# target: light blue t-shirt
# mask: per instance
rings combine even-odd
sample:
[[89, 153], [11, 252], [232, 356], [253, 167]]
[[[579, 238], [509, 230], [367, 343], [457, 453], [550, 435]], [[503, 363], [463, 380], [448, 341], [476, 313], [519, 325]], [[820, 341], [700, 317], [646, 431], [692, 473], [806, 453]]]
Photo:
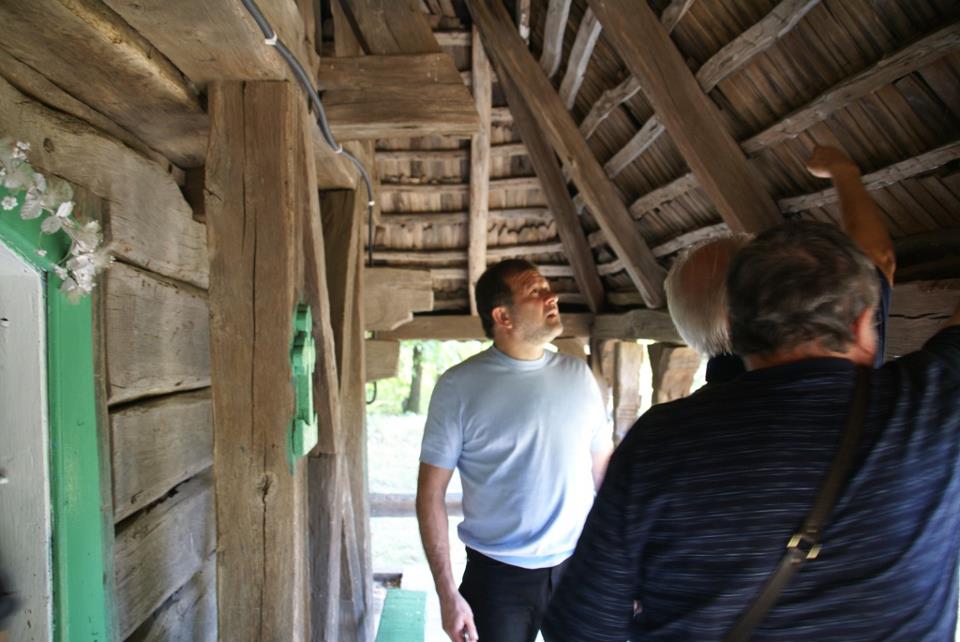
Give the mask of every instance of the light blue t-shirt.
[[542, 568], [556, 565], [571, 556], [594, 497], [591, 453], [609, 449], [612, 437], [597, 383], [583, 360], [547, 351], [540, 360], [515, 360], [493, 347], [448, 370], [439, 380], [432, 395], [421, 451], [421, 462], [445, 469], [459, 468], [463, 490], [464, 521], [458, 527], [460, 539], [471, 548], [498, 561], [526, 568]]

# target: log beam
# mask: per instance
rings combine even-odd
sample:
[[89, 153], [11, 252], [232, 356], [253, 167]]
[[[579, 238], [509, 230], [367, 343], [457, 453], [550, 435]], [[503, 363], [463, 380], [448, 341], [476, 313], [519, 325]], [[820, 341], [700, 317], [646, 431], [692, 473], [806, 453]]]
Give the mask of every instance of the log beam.
[[542, 52], [540, 61], [540, 65], [548, 78], [552, 78], [559, 68], [562, 54], [563, 40], [572, 0], [548, 0], [547, 15], [545, 21]]
[[414, 312], [432, 311], [434, 303], [433, 280], [429, 271], [386, 268], [366, 268], [364, 272], [364, 314], [367, 331], [382, 331], [391, 330], [412, 320]]
[[471, 33], [472, 51], [473, 93], [476, 110], [479, 118], [479, 129], [471, 138], [470, 153], [470, 174], [468, 236], [468, 295], [470, 312], [476, 315], [476, 283], [487, 267], [487, 242], [491, 153], [490, 133], [492, 100], [492, 69], [481, 42], [477, 28], [473, 27]]
[[592, 10], [588, 8], [584, 14], [569, 58], [567, 67], [559, 89], [561, 99], [568, 110], [572, 109], [578, 92], [584, 78], [589, 61], [601, 33], [601, 26]]
[[614, 428], [614, 439], [616, 444], [620, 443], [634, 423], [639, 415], [641, 397], [639, 387], [639, 374], [644, 358], [644, 347], [636, 342], [617, 341], [614, 351], [613, 404]]

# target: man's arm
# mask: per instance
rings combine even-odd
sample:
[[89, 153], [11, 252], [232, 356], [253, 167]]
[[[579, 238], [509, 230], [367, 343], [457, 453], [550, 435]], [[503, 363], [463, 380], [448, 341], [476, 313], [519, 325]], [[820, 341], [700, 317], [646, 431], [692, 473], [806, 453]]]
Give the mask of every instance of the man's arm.
[[613, 450], [612, 445], [604, 450], [591, 452], [592, 464], [592, 470], [595, 489], [599, 489], [603, 481], [610, 458]]
[[817, 146], [807, 163], [807, 168], [814, 176], [831, 179], [839, 198], [843, 227], [847, 234], [872, 261], [893, 286], [896, 261], [894, 246], [879, 209], [863, 185], [859, 168], [843, 151], [833, 147]]
[[416, 504], [416, 509], [421, 537], [428, 563], [432, 573], [441, 605], [442, 623], [444, 630], [453, 642], [474, 641], [478, 639], [471, 608], [459, 592], [452, 573], [449, 549], [448, 516], [445, 501], [446, 491], [452, 476], [452, 470], [421, 463], [419, 470]]

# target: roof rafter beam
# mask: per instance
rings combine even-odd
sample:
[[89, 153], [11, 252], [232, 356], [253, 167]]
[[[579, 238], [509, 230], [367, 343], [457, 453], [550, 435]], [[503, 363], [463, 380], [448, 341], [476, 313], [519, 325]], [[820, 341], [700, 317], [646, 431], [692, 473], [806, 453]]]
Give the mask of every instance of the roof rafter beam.
[[575, 103], [576, 96], [583, 81], [588, 64], [601, 32], [601, 26], [592, 10], [588, 8], [585, 13], [578, 29], [575, 41], [573, 45], [566, 70], [560, 86], [559, 92], [564, 104], [569, 111]]
[[562, 53], [563, 38], [566, 27], [572, 0], [548, 0], [548, 7], [545, 22], [542, 51], [540, 65], [548, 78], [552, 78], [556, 73], [560, 65]]

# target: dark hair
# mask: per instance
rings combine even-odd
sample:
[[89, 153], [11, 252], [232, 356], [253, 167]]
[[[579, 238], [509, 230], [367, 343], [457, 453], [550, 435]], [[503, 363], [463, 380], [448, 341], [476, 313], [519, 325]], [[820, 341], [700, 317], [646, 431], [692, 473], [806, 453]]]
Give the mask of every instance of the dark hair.
[[492, 339], [494, 324], [492, 316], [493, 309], [500, 306], [509, 306], [513, 300], [513, 294], [506, 280], [517, 274], [538, 269], [535, 265], [525, 259], [509, 259], [500, 262], [488, 268], [478, 280], [475, 289], [476, 307], [486, 336]]
[[879, 289], [875, 267], [847, 236], [833, 224], [797, 221], [785, 223], [760, 235], [735, 256], [727, 276], [728, 300], [732, 344], [735, 352], [742, 355], [767, 353], [788, 350], [806, 342], [818, 340], [824, 348], [843, 352], [855, 340], [851, 328], [859, 314], [879, 301]]

